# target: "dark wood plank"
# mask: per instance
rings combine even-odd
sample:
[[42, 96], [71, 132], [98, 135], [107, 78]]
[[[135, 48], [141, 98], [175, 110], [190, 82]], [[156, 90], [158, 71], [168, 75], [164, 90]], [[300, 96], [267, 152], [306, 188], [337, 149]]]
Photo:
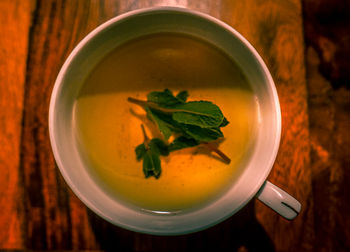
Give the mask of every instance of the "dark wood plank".
[[23, 202], [23, 188], [20, 179], [19, 169], [20, 155], [21, 124], [22, 116], [27, 50], [31, 8], [30, 1], [19, 1], [5, 0], [0, 2], [0, 30], [2, 35], [0, 37], [0, 143], [0, 203], [1, 207], [0, 222], [0, 248], [16, 249], [20, 249], [24, 247], [23, 235], [22, 231], [25, 224]]
[[29, 50], [26, 92], [24, 102], [24, 114], [21, 152], [22, 150], [21, 168], [24, 174], [25, 198], [24, 197], [27, 225], [25, 230], [26, 248], [37, 249], [93, 249], [98, 247], [91, 230], [85, 208], [82, 204], [71, 192], [66, 185], [55, 166], [49, 141], [47, 119], [50, 95], [55, 79], [62, 64], [75, 45], [90, 31], [104, 21], [114, 15], [113, 10], [108, 4], [103, 4], [98, 1], [37, 1], [34, 13], [34, 17], [29, 44]]
[[349, 114], [350, 104], [350, 61], [350, 36], [349, 32], [350, 20], [349, 14], [350, 10], [350, 1], [326, 1], [304, 0], [304, 19], [306, 50], [307, 75], [309, 98], [310, 132], [311, 143], [312, 179], [314, 200], [315, 232], [316, 236], [315, 251], [350, 251], [350, 187], [348, 182], [350, 178], [349, 170], [350, 164], [350, 118]]

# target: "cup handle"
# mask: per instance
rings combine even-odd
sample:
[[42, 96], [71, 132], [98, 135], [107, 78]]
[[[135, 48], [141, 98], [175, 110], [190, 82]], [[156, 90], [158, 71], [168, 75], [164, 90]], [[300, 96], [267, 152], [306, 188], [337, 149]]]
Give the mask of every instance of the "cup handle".
[[285, 218], [291, 220], [295, 218], [299, 213], [301, 209], [301, 204], [297, 200], [281, 189], [268, 181], [265, 181], [256, 196], [259, 200], [265, 204]]

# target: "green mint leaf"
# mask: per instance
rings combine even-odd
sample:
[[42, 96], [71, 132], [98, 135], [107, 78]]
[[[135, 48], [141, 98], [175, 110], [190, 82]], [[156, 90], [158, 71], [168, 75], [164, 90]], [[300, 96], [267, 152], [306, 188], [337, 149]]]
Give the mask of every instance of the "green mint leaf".
[[199, 142], [192, 138], [188, 138], [183, 136], [180, 136], [175, 139], [169, 144], [168, 149], [171, 153], [171, 151], [179, 150], [184, 148], [193, 147], [199, 145]]
[[168, 146], [165, 142], [158, 138], [154, 138], [150, 141], [149, 145], [150, 149], [154, 152], [158, 153], [158, 154], [163, 156], [167, 156], [169, 155], [169, 151]]
[[202, 128], [207, 128], [218, 127], [223, 123], [224, 117], [221, 111], [218, 106], [217, 106], [211, 102], [205, 101], [193, 101], [185, 103], [181, 104], [178, 104], [172, 107], [174, 110], [172, 118], [176, 121], [180, 123], [194, 125], [198, 126]]
[[146, 178], [153, 176], [157, 179], [161, 176], [161, 163], [160, 156], [168, 156], [170, 152], [202, 144], [221, 157], [225, 163], [230, 163], [230, 159], [215, 146], [211, 142], [224, 136], [220, 129], [230, 123], [223, 115], [219, 107], [211, 102], [207, 101], [196, 101], [186, 102], [188, 95], [188, 91], [181, 91], [175, 96], [168, 88], [161, 92], [152, 92], [148, 94], [147, 101], [137, 99], [129, 97], [128, 101], [142, 107], [146, 110], [148, 116], [158, 127], [166, 140], [174, 133], [179, 136], [169, 144], [158, 138], [151, 139], [147, 136], [143, 125], [141, 125], [144, 136], [144, 143], [137, 146], [135, 150], [137, 160], [143, 160], [143, 171]]
[[159, 154], [149, 149], [144, 156], [143, 161], [143, 171], [146, 178], [153, 176], [158, 179], [161, 173], [161, 168]]
[[222, 122], [220, 126], [218, 127], [224, 127], [228, 125], [229, 123], [229, 122], [226, 117], [224, 117]]
[[185, 124], [182, 124], [181, 127], [183, 131], [185, 136], [189, 137], [201, 142], [208, 142], [213, 141], [221, 137], [223, 137], [223, 133], [221, 132], [220, 128], [216, 127], [217, 128], [202, 128], [198, 126]]
[[139, 162], [142, 158], [143, 158], [147, 151], [146, 146], [143, 144], [138, 145], [135, 149], [136, 157]]
[[181, 93], [180, 98], [175, 97], [172, 92], [168, 89], [166, 89], [162, 92], [156, 91], [152, 92], [147, 95], [147, 101], [150, 102], [156, 103], [158, 105], [162, 107], [164, 107], [175, 106], [173, 105], [184, 103], [183, 98], [184, 98], [184, 94], [182, 94]]
[[168, 139], [167, 135], [168, 136], [169, 136], [173, 133], [182, 133], [182, 130], [179, 123], [174, 120], [173, 121], [172, 114], [164, 113], [155, 109], [149, 109], [154, 117], [155, 117], [157, 122], [156, 123], [158, 127], [165, 137], [165, 139]]
[[176, 97], [177, 99], [185, 103], [189, 95], [187, 91], [182, 91], [180, 92], [176, 95]]
[[155, 111], [147, 107], [145, 109], [147, 113], [147, 114], [151, 119], [157, 126], [160, 131], [163, 135], [165, 139], [167, 139], [171, 136], [172, 132], [171, 128], [169, 127], [169, 123], [168, 123], [162, 119], [161, 115]]

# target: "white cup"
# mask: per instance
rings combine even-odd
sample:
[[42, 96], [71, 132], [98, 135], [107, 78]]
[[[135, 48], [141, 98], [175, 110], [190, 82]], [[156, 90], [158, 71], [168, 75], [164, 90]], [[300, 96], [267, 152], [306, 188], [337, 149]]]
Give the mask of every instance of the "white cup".
[[[57, 164], [65, 180], [77, 196], [93, 211], [110, 222], [121, 227], [138, 232], [161, 235], [175, 235], [189, 233], [201, 230], [220, 222], [236, 213], [251, 200], [256, 197], [264, 203], [286, 218], [291, 219], [295, 218], [301, 209], [300, 203], [288, 194], [266, 180], [275, 160], [279, 146], [281, 130], [281, 122], [280, 107], [275, 86], [271, 76], [265, 64], [256, 51], [242, 35], [226, 24], [208, 15], [187, 9], [171, 7], [157, 7], [128, 12], [112, 19], [95, 29], [77, 45], [64, 64], [57, 78], [52, 94], [49, 113], [49, 127], [51, 144]], [[239, 65], [250, 83], [259, 103], [259, 115], [257, 135], [255, 144], [250, 151], [251, 155], [240, 175], [226, 192], [210, 203], [200, 208], [176, 214], [159, 214], [147, 212], [131, 208], [111, 197], [101, 189], [89, 173], [85, 166], [74, 139], [73, 122], [73, 108], [75, 100], [86, 77], [89, 73], [100, 60], [119, 45], [131, 39], [145, 35], [160, 32], [180, 32], [201, 38], [213, 44], [221, 49]]]

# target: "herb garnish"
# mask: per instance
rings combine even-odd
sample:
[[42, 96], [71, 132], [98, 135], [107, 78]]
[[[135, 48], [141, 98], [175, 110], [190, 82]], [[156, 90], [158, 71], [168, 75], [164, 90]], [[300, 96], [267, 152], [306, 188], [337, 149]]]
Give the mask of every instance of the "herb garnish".
[[135, 148], [137, 160], [143, 160], [143, 171], [146, 178], [152, 176], [159, 178], [161, 171], [161, 167], [160, 156], [167, 156], [171, 152], [185, 148], [197, 146], [201, 144], [218, 154], [226, 164], [230, 163], [230, 159], [216, 147], [213, 141], [223, 137], [220, 127], [225, 127], [229, 122], [223, 115], [219, 107], [211, 102], [207, 101], [191, 101], [187, 102], [188, 95], [188, 91], [181, 91], [175, 97], [169, 89], [165, 89], [163, 92], [154, 91], [147, 95], [147, 101], [145, 101], [129, 97], [128, 101], [143, 107], [146, 112], [148, 117], [155, 123], [162, 134], [167, 141], [171, 135], [177, 136], [170, 144], [158, 138], [149, 139], [146, 133], [143, 125], [141, 125], [144, 137], [144, 142]]

